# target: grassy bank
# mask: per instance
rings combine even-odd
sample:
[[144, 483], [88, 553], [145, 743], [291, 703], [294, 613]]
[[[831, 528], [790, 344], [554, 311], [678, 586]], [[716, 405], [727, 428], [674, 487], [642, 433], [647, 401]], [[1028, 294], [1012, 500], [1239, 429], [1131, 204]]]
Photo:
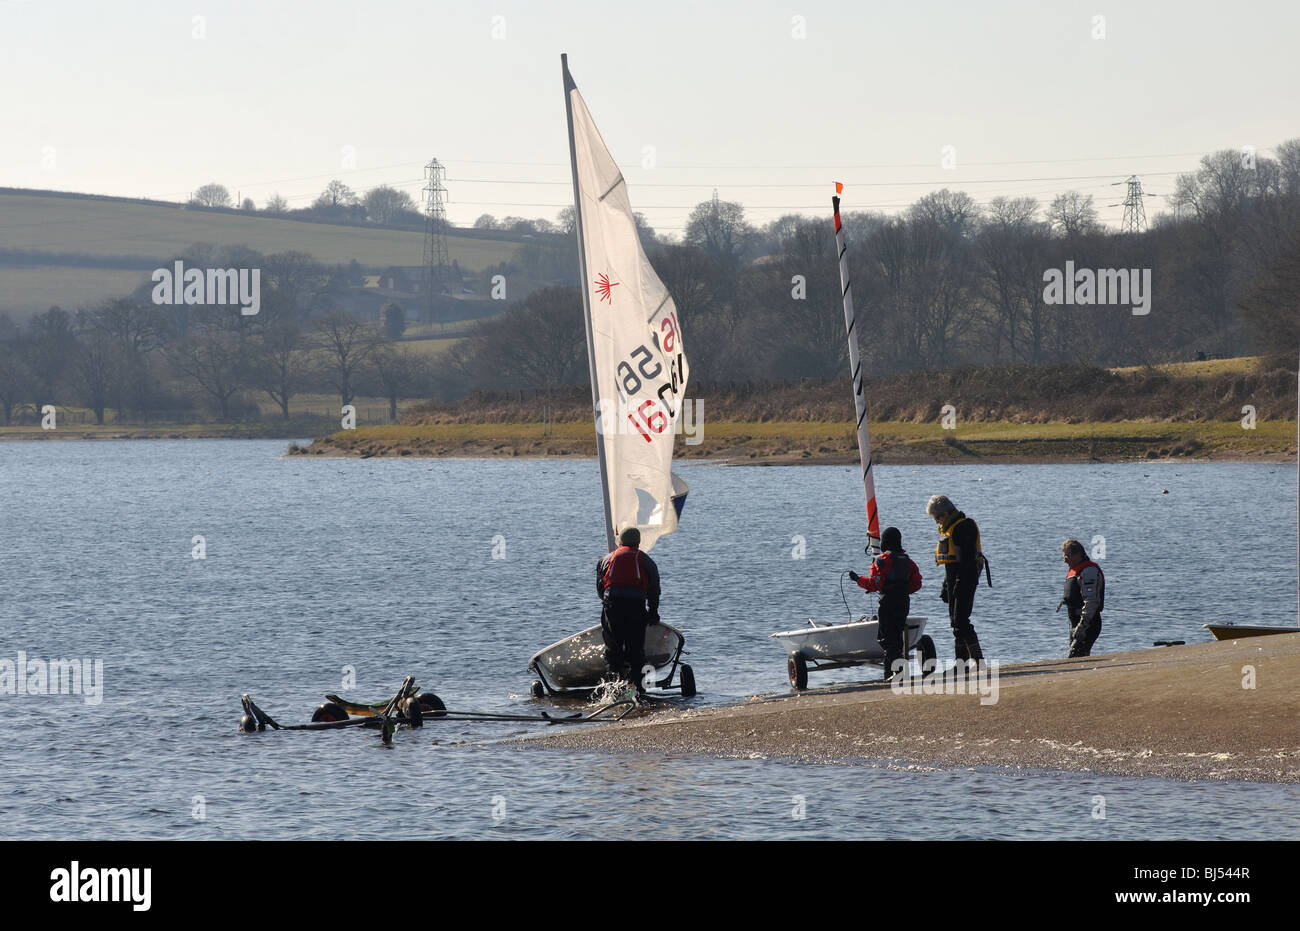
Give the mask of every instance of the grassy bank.
[[[877, 462], [895, 464], [956, 463], [978, 461], [1111, 461], [1142, 459], [1201, 458], [1224, 460], [1287, 459], [1296, 454], [1296, 423], [1261, 420], [1254, 430], [1243, 429], [1240, 422], [1196, 423], [1150, 422], [1026, 423], [998, 422], [973, 423], [947, 431], [938, 425], [890, 421], [871, 425]], [[595, 456], [596, 446], [591, 423], [576, 423], [468, 423], [424, 424], [366, 427], [330, 434], [305, 448], [293, 447], [291, 454], [350, 456], [481, 456], [528, 457]], [[676, 457], [771, 463], [857, 461], [856, 436], [850, 423], [809, 421], [789, 422], [714, 422], [707, 419], [691, 442], [679, 438]]]

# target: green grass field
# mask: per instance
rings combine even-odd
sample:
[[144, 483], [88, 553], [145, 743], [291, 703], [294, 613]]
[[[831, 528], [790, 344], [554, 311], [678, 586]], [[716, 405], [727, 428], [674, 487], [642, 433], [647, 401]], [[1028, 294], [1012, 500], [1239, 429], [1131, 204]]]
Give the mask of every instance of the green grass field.
[[401, 341], [400, 346], [422, 354], [434, 360], [444, 354], [463, 339], [458, 336], [453, 338], [431, 338]]
[[[1261, 360], [1257, 355], [1222, 359], [1161, 364], [1153, 367], [1159, 372], [1174, 377], [1190, 377], [1211, 376], [1225, 374], [1247, 374], [1256, 370]], [[1146, 370], [1142, 366], [1131, 366], [1110, 370], [1118, 374], [1136, 374]]]
[[[0, 194], [0, 249], [94, 256], [123, 256], [161, 262], [197, 243], [246, 246], [266, 254], [291, 250], [306, 252], [325, 264], [345, 264], [354, 259], [367, 268], [422, 265], [424, 244], [423, 233], [302, 222], [254, 215], [227, 214], [143, 204], [22, 194]], [[0, 310], [25, 314], [57, 304], [68, 309], [124, 293], [142, 281], [140, 272], [59, 265], [22, 268], [0, 267]], [[448, 235], [448, 255], [468, 273], [511, 259], [518, 245], [514, 242], [473, 239]]]
[[128, 294], [147, 279], [147, 272], [59, 265], [15, 268], [0, 266], [0, 312], [9, 312], [17, 319], [31, 312], [40, 312], [56, 305], [70, 312], [100, 304], [108, 297]]

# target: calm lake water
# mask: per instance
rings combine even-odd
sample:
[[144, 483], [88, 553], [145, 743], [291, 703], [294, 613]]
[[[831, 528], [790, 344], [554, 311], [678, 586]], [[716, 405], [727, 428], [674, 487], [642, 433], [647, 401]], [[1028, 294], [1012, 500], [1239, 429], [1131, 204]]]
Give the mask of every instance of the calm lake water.
[[[598, 621], [593, 568], [604, 547], [595, 461], [313, 460], [283, 458], [284, 441], [0, 442], [0, 658], [102, 659], [103, 697], [0, 695], [0, 838], [873, 838], [1300, 838], [1300, 789], [1267, 785], [1190, 783], [1047, 772], [814, 765], [786, 761], [578, 753], [503, 745], [500, 738], [537, 731], [528, 725], [438, 722], [384, 747], [373, 731], [239, 735], [239, 695], [246, 691], [281, 722], [305, 721], [327, 691], [371, 701], [390, 695], [408, 672], [455, 708], [533, 713], [549, 706], [528, 700], [526, 660], [538, 648]], [[1284, 623], [1296, 619], [1296, 476], [1291, 465], [1157, 464], [1073, 466], [880, 467], [877, 479], [883, 525], [896, 524], [927, 579], [912, 611], [931, 615], [940, 658], [952, 658], [931, 558], [935, 531], [923, 508], [930, 493], [944, 492], [979, 522], [996, 586], [979, 590], [974, 617], [987, 656], [1005, 663], [1065, 655], [1066, 620], [1054, 612], [1064, 574], [1057, 547], [1067, 535], [1104, 545], [1108, 603], [1098, 652], [1149, 647], [1155, 639], [1209, 640], [1205, 620]], [[695, 463], [678, 468], [692, 488], [679, 532], [654, 548], [665, 586], [661, 615], [684, 630], [704, 705], [786, 689], [783, 652], [766, 635], [816, 618], [844, 617], [838, 572], [863, 568], [864, 517], [857, 469], [826, 466], [737, 468]], [[812, 685], [879, 678], [877, 669], [814, 674]], [[869, 604], [853, 587], [845, 593], [855, 614]], [[1107, 819], [1092, 818], [1094, 795], [1106, 796]], [[195, 536], [204, 537], [206, 559], [192, 559]], [[355, 668], [356, 688], [343, 689], [344, 667]]]

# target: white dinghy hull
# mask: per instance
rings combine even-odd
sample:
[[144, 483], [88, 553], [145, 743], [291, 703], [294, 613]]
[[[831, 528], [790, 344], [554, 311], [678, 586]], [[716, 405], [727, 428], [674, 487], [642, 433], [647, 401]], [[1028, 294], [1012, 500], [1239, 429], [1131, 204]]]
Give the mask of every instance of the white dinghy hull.
[[[879, 627], [877, 619], [864, 616], [854, 623], [808, 626], [769, 635], [781, 642], [788, 652], [799, 652], [809, 661], [833, 663], [882, 663], [885, 655], [877, 640]], [[927, 618], [923, 616], [908, 616], [905, 634], [905, 647], [909, 652], [916, 647], [923, 634]]]

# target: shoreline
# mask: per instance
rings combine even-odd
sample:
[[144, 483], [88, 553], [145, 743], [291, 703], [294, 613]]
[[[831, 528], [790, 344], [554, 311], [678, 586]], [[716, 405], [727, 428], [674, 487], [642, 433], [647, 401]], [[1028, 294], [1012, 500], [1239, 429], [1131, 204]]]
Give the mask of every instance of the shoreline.
[[[949, 768], [983, 766], [1199, 781], [1240, 781], [1300, 785], [1300, 692], [1293, 687], [1300, 673], [1300, 633], [1278, 635], [1011, 665], [999, 669], [995, 691], [984, 694], [896, 694], [884, 683], [851, 684], [751, 697], [747, 702], [712, 708], [666, 709], [635, 719], [586, 730], [518, 739], [529, 746], [646, 754], [789, 760], [797, 762]], [[1253, 688], [1242, 687], [1253, 667]], [[707, 691], [706, 669], [700, 679]]]
[[[871, 425], [873, 453], [876, 463], [899, 465], [1010, 463], [1024, 464], [1156, 461], [1293, 462], [1297, 454], [1295, 421], [1260, 422], [1255, 430], [1244, 430], [1238, 422], [1108, 422], [1062, 423], [976, 422], [948, 431], [934, 423], [886, 422]], [[309, 446], [290, 445], [289, 456], [348, 458], [401, 457], [430, 458], [595, 458], [597, 441], [589, 422], [575, 423], [448, 423], [362, 427], [317, 438]], [[851, 424], [814, 421], [784, 422], [720, 422], [702, 425], [699, 432], [676, 443], [676, 461], [707, 460], [729, 464], [780, 465], [803, 464], [852, 465], [858, 462], [856, 437]]]
[[[873, 456], [878, 465], [1066, 464], [1158, 462], [1289, 463], [1296, 462], [1296, 425], [1294, 421], [1260, 422], [1255, 430], [1245, 431], [1235, 422], [1103, 422], [1065, 423], [975, 422], [949, 432], [934, 423], [884, 422], [872, 426]], [[285, 440], [287, 456], [325, 458], [595, 459], [596, 441], [589, 422], [556, 424], [492, 422], [367, 426], [317, 437], [304, 446], [297, 444], [313, 433], [313, 424], [233, 424], [81, 425], [46, 431], [32, 425], [0, 427], [0, 442], [225, 439]], [[814, 421], [782, 422], [725, 422], [712, 423], [676, 444], [676, 461], [695, 461], [734, 466], [856, 465], [859, 457], [851, 424]]]

